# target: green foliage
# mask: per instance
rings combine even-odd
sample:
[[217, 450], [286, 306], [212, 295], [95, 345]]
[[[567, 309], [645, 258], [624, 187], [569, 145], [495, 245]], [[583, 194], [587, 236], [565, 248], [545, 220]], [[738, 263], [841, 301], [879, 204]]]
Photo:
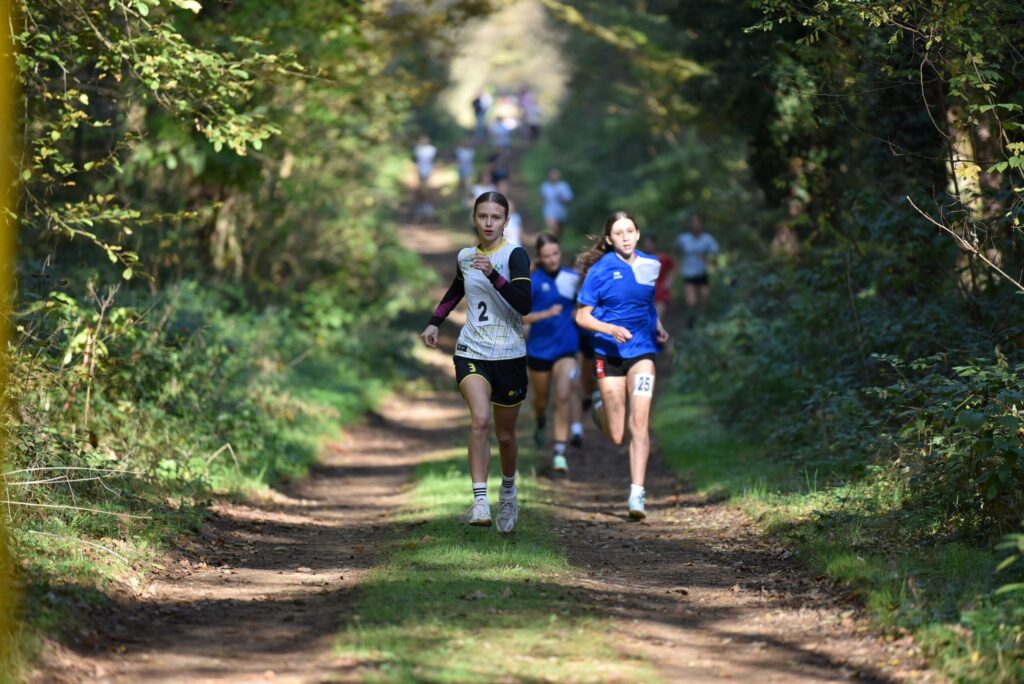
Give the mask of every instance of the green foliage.
[[[695, 59], [710, 54], [728, 60], [726, 52], [692, 28], [693, 14], [669, 8], [677, 3], [651, 3], [647, 14], [637, 14], [619, 3], [601, 2], [545, 3], [556, 8], [552, 14], [564, 24], [581, 30], [568, 36], [567, 50], [577, 64], [570, 83], [573, 95], [550, 127], [543, 151], [533, 154], [558, 167], [576, 192], [568, 231], [572, 241], [597, 233], [610, 212], [624, 207], [637, 217], [642, 230], [657, 234], [666, 250], [693, 210], [704, 210], [713, 229], [725, 224], [735, 239], [750, 242], [763, 211], [747, 159], [749, 148], [745, 136], [723, 131], [717, 105], [732, 98], [741, 102], [748, 96], [735, 81], [725, 84], [716, 72], [720, 62], [700, 63]], [[725, 12], [697, 19], [708, 23], [737, 21]]]
[[[8, 352], [12, 379], [4, 397], [15, 410], [0, 425], [10, 438], [6, 468], [20, 560], [27, 570], [28, 619], [45, 631], [71, 630], [106, 593], [105, 579], [143, 571], [150, 558], [196, 525], [212, 492], [237, 495], [301, 476], [317, 453], [320, 439], [367, 409], [403, 371], [404, 346], [378, 332], [420, 303], [427, 277], [415, 256], [399, 244], [394, 227], [405, 151], [401, 139], [424, 88], [409, 75], [412, 49], [447, 29], [442, 10], [398, 14], [360, 3], [200, 3], [193, 0], [46, 0], [16, 3], [21, 157], [16, 163], [23, 186], [14, 305], [17, 336]], [[474, 0], [450, 7], [460, 22], [488, 8]]]
[[[884, 625], [915, 630], [940, 668], [961, 681], [1019, 681], [1021, 607], [1014, 591], [999, 596], [991, 545], [1024, 519], [1021, 423], [1022, 311], [1018, 285], [1005, 275], [1021, 273], [1023, 263], [1020, 118], [1024, 95], [1018, 79], [1024, 10], [1019, 2], [995, 2], [982, 13], [970, 1], [885, 3], [856, 0], [803, 4], [778, 1], [687, 3], [647, 0], [632, 13], [620, 3], [578, 0], [559, 15], [582, 31], [573, 38], [574, 96], [554, 129], [557, 148], [546, 151], [578, 188], [576, 233], [594, 232], [604, 214], [620, 206], [640, 216], [641, 228], [672, 237], [689, 209], [704, 208], [708, 227], [729, 254], [724, 268], [712, 274], [712, 315], [681, 340], [672, 387], [677, 399], [690, 396], [696, 407], [670, 402], [661, 435], [671, 457], [708, 488], [741, 495], [779, 532], [805, 545], [823, 570], [859, 586]], [[674, 93], [686, 106], [656, 108], [660, 97], [644, 98], [648, 83], [660, 94], [659, 83], [642, 70], [642, 60], [695, 62]], [[930, 215], [914, 212], [906, 197]]]
[[900, 374], [893, 385], [871, 391], [887, 414], [887, 429], [878, 421], [884, 439], [890, 441], [905, 472], [912, 473], [908, 484], [914, 496], [924, 503], [942, 506], [951, 519], [974, 529], [992, 531], [1017, 523], [1024, 512], [1024, 449], [1021, 445], [1022, 419], [1019, 408], [1024, 400], [1023, 363], [1011, 368], [1003, 355], [993, 360], [983, 359], [971, 364], [948, 368], [948, 358], [941, 356], [904, 364], [893, 358], [887, 359]]

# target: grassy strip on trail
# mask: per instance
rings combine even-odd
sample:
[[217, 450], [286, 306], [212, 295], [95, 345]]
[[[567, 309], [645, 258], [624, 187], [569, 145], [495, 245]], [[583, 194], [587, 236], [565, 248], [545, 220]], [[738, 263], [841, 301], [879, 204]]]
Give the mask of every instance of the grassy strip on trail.
[[[519, 477], [521, 517], [513, 535], [499, 535], [494, 528], [472, 528], [461, 519], [470, 498], [465, 449], [442, 451], [418, 468], [410, 505], [397, 520], [389, 557], [363, 581], [352, 624], [339, 636], [338, 653], [376, 666], [368, 681], [475, 682], [493, 680], [578, 682], [599, 681], [655, 681], [647, 665], [616, 650], [603, 620], [588, 611], [571, 592], [571, 569], [553, 531], [550, 514], [541, 502], [552, 494], [533, 477]], [[496, 510], [498, 479], [491, 478], [492, 507]], [[520, 471], [529, 472], [529, 460]]]
[[935, 667], [956, 682], [1016, 682], [1024, 680], [1024, 601], [1020, 592], [996, 596], [993, 591], [1007, 580], [994, 572], [1000, 558], [990, 549], [971, 546], [959, 541], [923, 542], [919, 521], [910, 520], [895, 504], [903, 499], [882, 476], [844, 484], [825, 485], [823, 474], [800, 469], [768, 456], [765, 448], [727, 433], [696, 395], [663, 394], [654, 415], [655, 429], [664, 457], [698, 491], [712, 497], [727, 497], [753, 515], [770, 533], [790, 543], [807, 565], [850, 589], [851, 595], [865, 604], [876, 626], [888, 632], [911, 632]]

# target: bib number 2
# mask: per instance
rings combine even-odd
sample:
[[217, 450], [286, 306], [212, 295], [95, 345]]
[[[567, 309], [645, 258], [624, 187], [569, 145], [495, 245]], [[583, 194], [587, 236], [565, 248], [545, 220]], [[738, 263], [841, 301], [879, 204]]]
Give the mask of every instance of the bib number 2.
[[654, 381], [655, 377], [653, 374], [639, 374], [635, 376], [635, 383], [633, 392], [633, 396], [642, 397], [651, 397], [653, 394]]
[[478, 319], [478, 322], [489, 322], [490, 320], [488, 316], [487, 305], [486, 301], [479, 301], [477, 307], [480, 311]]

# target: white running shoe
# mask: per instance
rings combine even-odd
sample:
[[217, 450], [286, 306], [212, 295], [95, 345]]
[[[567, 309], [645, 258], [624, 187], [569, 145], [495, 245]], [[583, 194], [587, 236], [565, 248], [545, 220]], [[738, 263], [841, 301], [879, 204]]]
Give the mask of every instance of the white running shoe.
[[486, 499], [478, 499], [470, 506], [467, 512], [467, 520], [470, 525], [488, 527], [492, 525], [492, 519], [489, 504]]
[[565, 456], [561, 454], [554, 454], [552, 462], [552, 470], [557, 473], [567, 473], [569, 468], [567, 460]]
[[512, 532], [517, 521], [519, 512], [517, 488], [513, 488], [507, 496], [506, 496], [504, 487], [499, 490], [499, 502], [497, 522], [497, 531], [501, 533], [508, 533]]
[[634, 496], [630, 496], [628, 500], [629, 517], [636, 520], [641, 520], [646, 518], [645, 504], [646, 492], [645, 490]]

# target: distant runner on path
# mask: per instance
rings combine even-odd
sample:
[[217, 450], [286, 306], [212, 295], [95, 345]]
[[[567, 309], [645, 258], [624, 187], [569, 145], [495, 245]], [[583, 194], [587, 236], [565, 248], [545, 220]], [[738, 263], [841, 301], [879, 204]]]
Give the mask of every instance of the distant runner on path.
[[661, 266], [657, 259], [636, 249], [640, 234], [634, 218], [620, 211], [611, 216], [593, 247], [581, 256], [584, 282], [577, 300], [579, 307], [575, 318], [579, 326], [593, 332], [599, 390], [593, 398], [593, 415], [598, 425], [614, 444], [619, 445], [625, 438], [627, 423], [627, 394], [631, 483], [628, 501], [629, 516], [634, 519], [646, 518], [644, 484], [650, 448], [649, 421], [655, 383], [655, 356], [669, 336], [659, 320], [654, 305], [654, 288]]
[[490, 526], [493, 520], [486, 490], [491, 452], [489, 437], [492, 415], [503, 475], [499, 495], [497, 530], [503, 533], [512, 532], [517, 521], [519, 510], [515, 481], [517, 462], [516, 420], [527, 393], [526, 345], [523, 333], [523, 316], [529, 313], [532, 301], [529, 257], [523, 248], [511, 245], [502, 237], [509, 213], [509, 202], [499, 192], [486, 192], [475, 199], [473, 218], [479, 241], [477, 246], [464, 248], [458, 254], [456, 275], [421, 336], [427, 347], [436, 348], [440, 325], [464, 296], [468, 301], [467, 318], [457, 341], [454, 362], [459, 389], [469, 407], [472, 419], [468, 450], [474, 500], [467, 514], [469, 525]]
[[428, 181], [433, 172], [437, 151], [436, 147], [431, 144], [429, 136], [421, 135], [413, 151], [413, 156], [419, 179], [420, 189], [425, 188]]
[[475, 130], [475, 134], [478, 141], [483, 142], [487, 136], [487, 116], [492, 103], [492, 96], [486, 89], [481, 91], [472, 103], [476, 123]]
[[696, 213], [691, 216], [689, 231], [679, 235], [676, 242], [681, 256], [681, 274], [684, 284], [684, 294], [688, 312], [687, 324], [690, 328], [694, 325], [698, 314], [702, 315], [706, 310], [709, 298], [709, 286], [708, 265], [713, 263], [719, 251], [719, 245], [711, 235], [704, 232], [702, 214]]
[[470, 138], [468, 136], [454, 149], [454, 154], [459, 176], [459, 188], [460, 192], [465, 193], [469, 188], [474, 176], [475, 149]]
[[[573, 413], [579, 414], [579, 404], [576, 390], [578, 339], [578, 333], [574, 318], [574, 303], [580, 278], [576, 272], [561, 265], [562, 254], [557, 238], [545, 233], [536, 238], [537, 266], [531, 274], [533, 309], [523, 320], [531, 326], [527, 340], [527, 361], [533, 392], [533, 403], [536, 420], [534, 438], [537, 446], [542, 447], [546, 442], [547, 409], [553, 380], [555, 397], [552, 470], [563, 473], [569, 471], [566, 455]], [[582, 436], [582, 428], [577, 419], [575, 425]]]
[[547, 180], [540, 187], [543, 215], [548, 231], [557, 237], [568, 216], [567, 206], [574, 198], [573, 191], [567, 182], [562, 179], [559, 169], [551, 167]]

